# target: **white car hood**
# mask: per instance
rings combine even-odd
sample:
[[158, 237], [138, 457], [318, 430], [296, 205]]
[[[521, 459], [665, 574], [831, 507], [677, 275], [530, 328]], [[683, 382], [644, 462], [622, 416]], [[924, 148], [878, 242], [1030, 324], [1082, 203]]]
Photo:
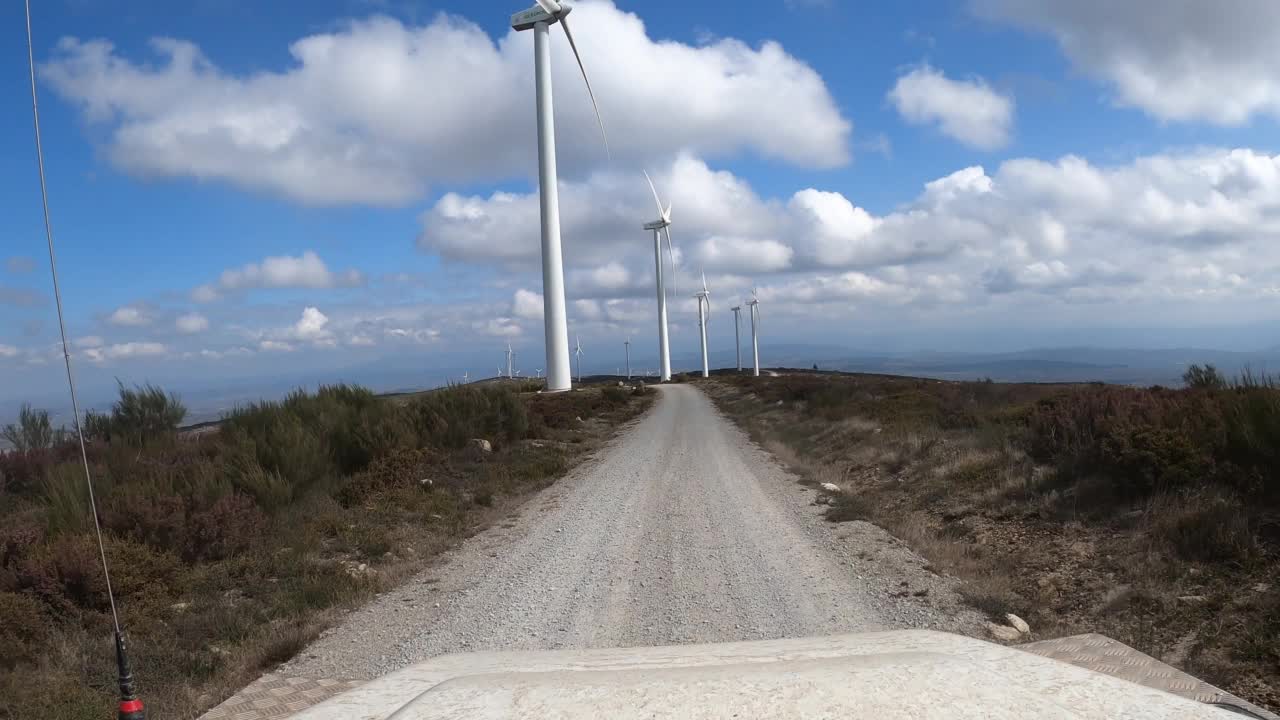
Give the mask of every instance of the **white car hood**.
[[1240, 718], [1234, 713], [1025, 652], [966, 637], [930, 631], [910, 630], [801, 639], [628, 649], [479, 653], [443, 656], [410, 667], [333, 698], [294, 716], [296, 720], [417, 720], [489, 718], [689, 718], [693, 720], [731, 718], [874, 718], [878, 720], [933, 718], [1157, 719], [1162, 718]]

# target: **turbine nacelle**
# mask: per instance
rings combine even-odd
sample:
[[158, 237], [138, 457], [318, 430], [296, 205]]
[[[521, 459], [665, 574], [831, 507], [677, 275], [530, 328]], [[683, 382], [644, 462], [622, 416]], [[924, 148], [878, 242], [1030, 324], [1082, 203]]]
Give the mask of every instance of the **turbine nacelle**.
[[514, 30], [521, 31], [532, 29], [537, 23], [542, 22], [549, 24], [553, 24], [572, 10], [572, 6], [566, 3], [561, 3], [548, 0], [523, 11], [513, 14], [511, 18], [511, 25]]

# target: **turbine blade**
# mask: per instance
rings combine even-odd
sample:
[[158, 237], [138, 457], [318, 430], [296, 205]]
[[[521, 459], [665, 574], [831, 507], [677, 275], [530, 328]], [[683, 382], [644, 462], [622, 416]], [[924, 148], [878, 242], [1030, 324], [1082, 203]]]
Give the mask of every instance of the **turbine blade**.
[[[647, 181], [652, 193], [658, 210], [661, 216], [663, 214], [663, 210], [656, 188], [646, 170], [642, 170], [643, 173]], [[664, 215], [664, 220], [666, 219]]]
[[566, 17], [560, 17], [560, 24], [563, 28], [581, 72], [602, 134], [602, 138], [605, 146], [607, 158], [611, 161], [611, 154], [603, 121], [590, 83]]
[[536, 0], [537, 4], [545, 11], [550, 14], [555, 15], [560, 12], [562, 8], [557, 0]]

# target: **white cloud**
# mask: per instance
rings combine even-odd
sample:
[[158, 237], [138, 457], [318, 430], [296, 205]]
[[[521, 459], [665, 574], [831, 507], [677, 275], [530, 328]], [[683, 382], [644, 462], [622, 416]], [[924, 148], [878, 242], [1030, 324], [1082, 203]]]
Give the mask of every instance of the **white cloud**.
[[129, 342], [118, 344], [108, 345], [101, 347], [84, 349], [84, 356], [92, 362], [100, 363], [110, 360], [121, 360], [152, 357], [160, 357], [168, 354], [168, 348], [163, 344], [155, 342]]
[[20, 353], [19, 349], [13, 346], [4, 344], [0, 344], [0, 358], [12, 359], [17, 357]]
[[227, 270], [222, 273], [216, 285], [203, 285], [193, 289], [192, 296], [196, 302], [210, 302], [219, 298], [221, 293], [251, 289], [268, 288], [274, 289], [291, 288], [325, 289], [339, 287], [352, 287], [364, 284], [365, 279], [362, 273], [353, 269], [337, 273], [331, 271], [320, 257], [312, 251], [306, 251], [300, 256], [286, 256], [268, 257], [259, 263], [250, 263], [241, 267]]
[[209, 329], [210, 323], [206, 317], [198, 313], [188, 313], [178, 317], [175, 322], [175, 326], [180, 333], [187, 334], [193, 334], [203, 332]]
[[99, 336], [84, 336], [73, 341], [73, 346], [83, 348], [97, 348], [102, 346], [105, 344], [103, 338]]
[[591, 299], [580, 299], [573, 302], [573, 316], [578, 319], [590, 321], [595, 321], [604, 318], [604, 313], [599, 302]]
[[114, 311], [108, 318], [108, 322], [114, 325], [125, 327], [136, 327], [149, 325], [152, 319], [140, 308], [133, 306], [123, 306]]
[[328, 317], [316, 307], [305, 307], [299, 321], [292, 327], [292, 337], [305, 341], [321, 341], [329, 339], [332, 335], [331, 331], [325, 328], [329, 322]]
[[976, 11], [987, 17], [1053, 35], [1069, 59], [1082, 71], [1109, 84], [1119, 105], [1139, 108], [1159, 119], [1185, 121], [1202, 120], [1225, 125], [1243, 124], [1258, 114], [1280, 119], [1280, 4], [1270, 0], [1235, 0], [1217, 3], [1200, 0], [1162, 0], [1158, 3], [1097, 0], [972, 0]]
[[770, 272], [784, 270], [790, 266], [794, 251], [788, 246], [777, 240], [718, 236], [710, 236], [699, 243], [694, 254], [694, 260], [701, 266], [713, 266], [721, 270], [747, 272]]
[[888, 95], [890, 101], [906, 121], [918, 125], [935, 125], [942, 133], [967, 145], [984, 150], [995, 150], [1008, 144], [1013, 120], [1014, 102], [1012, 98], [994, 91], [982, 78], [973, 78], [963, 81], [951, 80], [941, 72], [926, 64], [900, 77]]
[[[528, 177], [535, 166], [531, 33], [508, 32], [496, 42], [475, 23], [442, 13], [426, 26], [408, 27], [389, 17], [373, 17], [299, 39], [288, 48], [293, 63], [279, 71], [228, 72], [189, 41], [161, 38], [151, 40], [158, 61], [142, 63], [125, 57], [108, 41], [65, 38], [40, 71], [57, 93], [79, 105], [89, 120], [109, 128], [108, 156], [116, 166], [137, 175], [220, 180], [314, 204], [409, 202], [434, 184]], [[817, 72], [770, 40], [754, 48], [734, 39], [720, 39], [696, 46], [650, 38], [641, 19], [606, 2], [583, 2], [575, 7], [574, 21], [605, 121], [615, 142], [615, 162], [632, 165], [686, 148], [710, 157], [746, 151], [808, 167], [837, 167], [848, 162], [850, 127]], [[558, 133], [585, 141], [559, 145], [561, 169], [570, 177], [603, 160], [594, 118], [564, 37], [554, 37], [552, 45]], [[427, 77], [448, 78], [448, 83], [422, 82]]]
[[287, 342], [271, 340], [263, 340], [258, 343], [258, 350], [265, 352], [293, 352], [296, 348]]
[[528, 320], [542, 320], [544, 316], [544, 299], [542, 295], [525, 289], [517, 289], [513, 297], [512, 314], [517, 318]]
[[[1275, 284], [1264, 279], [1280, 270], [1280, 158], [1248, 150], [1207, 149], [1154, 155], [1115, 165], [1096, 165], [1072, 155], [1053, 161], [1016, 157], [992, 170], [971, 166], [926, 183], [917, 198], [884, 215], [870, 212], [842, 193], [806, 188], [784, 198], [761, 198], [742, 180], [686, 155], [654, 173], [656, 182], [678, 199], [673, 228], [677, 244], [690, 249], [690, 262], [681, 262], [681, 288], [690, 288], [700, 265], [720, 277], [726, 292], [744, 292], [755, 281], [793, 302], [825, 302], [830, 297], [888, 306], [975, 303], [1018, 295], [1093, 302], [1149, 297], [1195, 297], [1212, 283], [1216, 293], [1241, 296]], [[564, 233], [571, 300], [595, 300], [606, 321], [613, 322], [610, 301], [646, 297], [652, 285], [653, 241], [634, 227], [653, 212], [646, 184], [626, 175], [604, 173], [561, 187], [566, 207]], [[425, 215], [424, 242], [472, 262], [511, 265], [518, 248], [521, 269], [535, 270], [538, 244], [535, 194], [467, 199], [468, 216], [437, 225], [435, 210]], [[532, 293], [508, 310], [516, 318], [533, 319], [541, 299]], [[505, 239], [482, 246], [464, 241], [474, 235]]]
[[484, 334], [496, 337], [509, 338], [519, 337], [523, 332], [523, 328], [512, 318], [500, 317], [484, 321], [480, 321], [473, 324], [473, 329]]

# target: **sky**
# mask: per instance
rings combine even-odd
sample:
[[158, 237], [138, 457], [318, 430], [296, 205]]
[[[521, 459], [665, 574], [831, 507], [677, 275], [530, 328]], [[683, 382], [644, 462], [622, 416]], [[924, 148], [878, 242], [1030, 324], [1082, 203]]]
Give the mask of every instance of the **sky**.
[[[764, 361], [771, 343], [840, 345], [862, 351], [977, 351], [1085, 344], [1138, 347], [1174, 344], [1247, 350], [1280, 346], [1280, 43], [1280, 4], [1269, 0], [915, 0], [899, 3], [805, 0], [721, 4], [581, 0], [570, 20], [610, 138], [608, 155], [563, 31], [552, 28], [553, 81], [570, 333], [582, 338], [587, 368], [613, 370], [629, 336], [637, 369], [656, 356], [653, 244], [641, 225], [658, 215], [641, 170], [648, 171], [672, 214], [678, 270], [671, 306], [673, 349], [684, 358], [698, 347], [694, 288], [704, 271], [712, 294], [711, 345], [733, 347], [732, 307], [758, 291]], [[422, 375], [421, 385], [493, 373], [509, 342], [525, 375], [543, 368], [532, 34], [508, 27], [520, 3], [369, 0], [261, 3], [242, 0], [151, 1], [45, 0], [33, 4], [34, 45], [52, 217], [73, 359], [90, 393], [108, 391], [116, 380], [201, 388], [317, 378], [361, 379], [379, 369]], [[65, 382], [37, 182], [22, 5], [0, 10], [0, 404], [57, 397]]]

